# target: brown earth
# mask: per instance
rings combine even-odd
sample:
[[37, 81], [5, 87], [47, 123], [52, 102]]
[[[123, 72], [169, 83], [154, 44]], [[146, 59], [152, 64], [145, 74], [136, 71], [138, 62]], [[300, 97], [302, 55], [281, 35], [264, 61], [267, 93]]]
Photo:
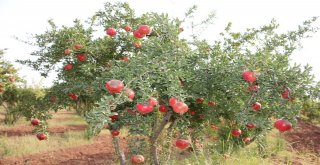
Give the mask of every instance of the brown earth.
[[[32, 132], [34, 128], [34, 127], [30, 125], [31, 126], [26, 126], [20, 125], [22, 126], [17, 126], [10, 128], [0, 128], [0, 135], [5, 135], [9, 137], [12, 136], [21, 136], [33, 134]], [[48, 132], [51, 134], [61, 134], [70, 131], [81, 131], [86, 129], [88, 127], [85, 125], [69, 125], [65, 126], [60, 126], [50, 127], [48, 128]]]
[[[114, 152], [112, 144], [112, 140], [110, 136], [102, 135], [95, 138], [92, 144], [69, 148], [52, 151], [51, 152], [28, 155], [21, 157], [5, 158], [7, 159], [0, 160], [0, 165], [112, 165], [117, 159]], [[307, 151], [312, 152], [320, 156], [320, 127], [315, 126], [309, 123], [303, 121], [299, 121], [298, 126], [293, 130], [284, 134], [285, 139], [289, 142], [295, 152], [305, 152]], [[52, 128], [51, 129], [52, 132], [59, 132], [59, 129], [56, 130]], [[298, 160], [292, 164], [300, 165], [299, 160]], [[23, 129], [29, 130], [31, 128], [27, 127]], [[85, 128], [83, 127], [75, 129], [77, 130]], [[18, 129], [15, 131], [19, 133]], [[126, 142], [123, 139], [122, 142]], [[64, 128], [60, 130], [65, 130]], [[15, 135], [19, 135], [18, 133]]]
[[[12, 136], [21, 136], [33, 134], [32, 132], [34, 128], [31, 124], [27, 125], [16, 125], [12, 127], [0, 127], [0, 135], [5, 135], [9, 137]], [[88, 126], [84, 124], [82, 125], [74, 125], [54, 126], [50, 126], [49, 124], [48, 132], [51, 134], [62, 134], [69, 131], [82, 131], [86, 129], [87, 127]], [[56, 122], [63, 121], [72, 121], [72, 120], [76, 114], [75, 112], [71, 111], [62, 110], [55, 113], [53, 113], [53, 117], [51, 120]], [[0, 117], [4, 117], [4, 113], [0, 113]]]
[[[109, 136], [103, 135], [95, 137], [95, 138], [92, 144], [75, 147], [64, 149], [57, 150], [45, 153], [41, 153], [29, 155], [21, 157], [5, 158], [7, 159], [0, 160], [0, 165], [113, 165], [117, 158], [112, 145], [112, 138]], [[121, 143], [125, 145], [123, 139]]]
[[300, 120], [298, 122], [298, 126], [294, 128], [295, 129], [285, 134], [285, 138], [289, 143], [293, 150], [300, 152], [312, 152], [320, 156], [320, 127], [314, 125], [310, 123]]

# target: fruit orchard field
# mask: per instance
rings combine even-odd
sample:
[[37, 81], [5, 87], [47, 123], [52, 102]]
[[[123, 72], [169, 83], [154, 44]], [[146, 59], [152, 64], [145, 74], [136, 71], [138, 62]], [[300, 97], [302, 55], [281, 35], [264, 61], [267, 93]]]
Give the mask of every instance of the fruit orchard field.
[[[91, 140], [76, 141], [74, 133], [79, 133], [78, 138], [82, 136], [84, 139], [84, 130], [86, 126], [85, 122], [80, 119], [75, 113], [66, 111], [61, 111], [56, 114], [53, 117], [49, 122], [51, 126], [49, 127], [50, 139], [44, 142], [35, 141], [31, 131], [32, 131], [31, 123], [21, 120], [15, 126], [9, 127], [0, 126], [1, 135], [0, 150], [1, 157], [0, 162], [1, 165], [20, 164], [30, 164], [34, 165], [39, 164], [55, 164], [63, 165], [78, 164], [82, 165], [89, 164], [106, 165], [117, 164], [117, 157], [112, 146], [112, 136], [107, 131], [103, 131], [103, 133]], [[241, 151], [225, 160], [222, 154], [219, 157], [221, 164], [231, 164], [236, 161], [238, 161], [237, 155], [245, 153], [250, 155], [240, 159], [240, 161], [252, 161], [246, 164], [253, 164], [257, 161], [265, 162], [263, 164], [287, 164], [290, 162], [293, 164], [319, 164], [320, 146], [318, 142], [320, 139], [320, 127], [315, 126], [306, 122], [300, 121], [298, 127], [289, 132], [285, 133], [284, 137], [287, 141], [285, 144], [284, 142], [278, 143], [283, 145], [284, 151], [280, 151], [278, 155], [271, 155], [265, 158], [260, 158], [248, 151], [254, 148], [255, 144], [250, 144], [249, 149], [245, 148]], [[6, 150], [12, 150], [13, 148], [12, 141], [18, 145], [23, 145], [24, 139], [31, 136], [30, 140], [36, 143], [34, 147], [42, 147], [41, 143], [44, 143], [49, 146], [53, 146], [55, 148], [46, 148], [42, 151], [37, 148], [35, 148], [32, 154], [25, 153], [18, 156], [14, 155], [18, 153], [3, 152]], [[189, 157], [189, 164], [198, 164], [195, 162], [191, 163], [192, 155], [189, 150], [179, 153], [178, 151], [176, 156], [185, 161], [185, 157]], [[271, 141], [275, 140], [274, 136], [278, 136], [277, 132], [273, 131], [268, 138]], [[121, 139], [123, 143], [123, 147], [126, 148], [126, 135], [122, 135]], [[76, 144], [68, 144], [64, 146], [59, 146], [56, 144], [63, 144], [66, 140], [70, 143], [76, 142]], [[276, 143], [271, 142], [271, 144], [270, 152]], [[33, 144], [28, 144], [29, 148]], [[173, 164], [179, 164], [177, 161]], [[13, 154], [11, 156], [5, 154]]]
[[[320, 83], [315, 81], [310, 66], [290, 65], [290, 56], [301, 44], [301, 40], [309, 37], [319, 29], [315, 24], [317, 16], [305, 21], [294, 30], [282, 33], [278, 32], [279, 24], [274, 20], [267, 24], [257, 28], [250, 28], [243, 32], [232, 32], [232, 23], [228, 24], [216, 41], [212, 42], [198, 38], [203, 29], [213, 23], [214, 13], [210, 13], [205, 19], [199, 22], [192, 19], [196, 11], [196, 5], [187, 10], [183, 19], [172, 18], [166, 13], [146, 13], [139, 15], [126, 3], [108, 3], [87, 20], [75, 20], [72, 26], [56, 25], [52, 19], [48, 21], [50, 28], [42, 34], [34, 34], [27, 43], [38, 47], [30, 54], [38, 58], [17, 61], [41, 72], [44, 77], [53, 70], [59, 73], [53, 87], [38, 90], [19, 88], [12, 79], [14, 72], [8, 72], [10, 67], [3, 67], [3, 72], [9, 76], [1, 76], [1, 104], [5, 110], [6, 123], [16, 123], [23, 115], [34, 128], [33, 133], [40, 142], [29, 141], [30, 130], [26, 127], [8, 128], [1, 131], [9, 136], [3, 138], [3, 155], [17, 156], [34, 152], [36, 147], [39, 151], [60, 150], [40, 157], [39, 163], [50, 164], [51, 157], [57, 153], [79, 153], [74, 155], [63, 156], [69, 164], [75, 163], [100, 164], [99, 158], [94, 159], [87, 155], [100, 152], [99, 148], [105, 142], [106, 146], [100, 151], [106, 151], [105, 155], [117, 155], [118, 162], [114, 162], [113, 157], [105, 156], [106, 163], [135, 164], [151, 163], [155, 165], [166, 164], [256, 164], [274, 162], [295, 162], [294, 152], [287, 152], [287, 142], [282, 138], [298, 125], [298, 118], [306, 100], [316, 101], [320, 96]], [[311, 149], [298, 141], [294, 137], [302, 137], [292, 135], [288, 146], [308, 149], [316, 154], [318, 149]], [[73, 109], [80, 116], [84, 117], [87, 124], [71, 114], [58, 112], [64, 109]], [[191, 28], [189, 38], [183, 38], [181, 33], [185, 33], [186, 24], [190, 24]], [[53, 111], [61, 115], [55, 119], [51, 120]], [[24, 144], [17, 145], [13, 140], [20, 138]], [[97, 150], [94, 145], [100, 145]], [[30, 159], [28, 161], [38, 162]]]

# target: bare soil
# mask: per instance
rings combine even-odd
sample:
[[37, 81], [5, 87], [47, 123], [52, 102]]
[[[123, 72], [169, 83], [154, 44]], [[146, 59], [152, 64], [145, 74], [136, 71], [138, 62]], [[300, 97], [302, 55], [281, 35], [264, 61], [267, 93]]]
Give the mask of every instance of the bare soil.
[[[26, 126], [20, 125], [22, 126], [17, 126], [10, 128], [0, 128], [0, 135], [5, 135], [9, 137], [12, 136], [21, 136], [33, 134], [32, 132], [34, 128], [34, 127], [30, 125], [31, 126]], [[69, 131], [82, 131], [86, 129], [88, 127], [85, 125], [69, 125], [65, 126], [60, 126], [50, 127], [48, 128], [48, 132], [51, 134], [62, 134]]]
[[[102, 135], [104, 136], [98, 136], [94, 138], [94, 142], [92, 144], [75, 147], [64, 149], [57, 150], [45, 153], [41, 153], [29, 155], [21, 157], [16, 157], [0, 160], [0, 165], [111, 165], [115, 163], [117, 158], [112, 145], [112, 140], [111, 136]], [[125, 141], [122, 140], [122, 144], [125, 145]]]
[[285, 134], [285, 139], [289, 142], [291, 147], [296, 151], [301, 152], [311, 152], [316, 154], [320, 157], [320, 127], [314, 125], [310, 123], [300, 120], [298, 122], [298, 126], [294, 128], [295, 129]]
[[[92, 144], [69, 148], [52, 151], [45, 153], [40, 153], [36, 154], [28, 155], [21, 157], [5, 158], [7, 159], [0, 160], [0, 165], [110, 165], [115, 164], [117, 158], [112, 145], [112, 140], [111, 136], [105, 135], [98, 135], [94, 140]], [[320, 127], [314, 125], [303, 121], [299, 121], [298, 126], [291, 131], [284, 134], [285, 139], [289, 142], [295, 152], [312, 152], [319, 156], [320, 156]], [[12, 136], [20, 136], [25, 133], [29, 133], [32, 131], [32, 127], [26, 126], [22, 126], [24, 127], [19, 127], [12, 130], [0, 130], [1, 133], [5, 133]], [[76, 126], [72, 127], [58, 127], [48, 129], [52, 133], [62, 133], [67, 130], [84, 130], [86, 126]], [[122, 147], [126, 147], [126, 141], [122, 139]], [[299, 165], [299, 160], [298, 160], [292, 164]]]

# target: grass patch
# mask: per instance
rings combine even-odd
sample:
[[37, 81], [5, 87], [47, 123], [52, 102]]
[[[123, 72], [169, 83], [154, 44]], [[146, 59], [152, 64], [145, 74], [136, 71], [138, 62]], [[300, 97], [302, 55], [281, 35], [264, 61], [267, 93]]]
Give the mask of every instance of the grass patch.
[[5, 158], [9, 157], [22, 156], [37, 153], [50, 151], [65, 148], [88, 144], [92, 143], [92, 141], [85, 138], [85, 136], [84, 132], [68, 132], [62, 135], [54, 135], [50, 136], [48, 140], [44, 141], [40, 141], [33, 135], [24, 136], [16, 137], [12, 137], [0, 136], [0, 158]]
[[16, 127], [21, 126], [31, 125], [31, 122], [26, 120], [24, 119], [26, 118], [21, 118], [19, 119], [18, 119], [16, 123], [12, 125], [7, 125], [2, 122], [1, 121], [0, 128], [1, 129], [8, 129]]
[[263, 145], [263, 150], [259, 150], [259, 146], [261, 147], [258, 141], [256, 141], [245, 147], [235, 151], [231, 153], [222, 154], [217, 152], [213, 145], [211, 148], [207, 147], [200, 149], [198, 153], [196, 153], [174, 149], [175, 156], [173, 156], [175, 160], [169, 164], [176, 165], [210, 165], [214, 164], [225, 165], [284, 165], [290, 165], [300, 163], [304, 165], [316, 165], [320, 164], [320, 159], [315, 154], [307, 152], [303, 153], [290, 150], [290, 145], [282, 137], [277, 130], [271, 130], [260, 142], [262, 143], [266, 141], [267, 143]]
[[[78, 115], [74, 112], [66, 111], [67, 110], [62, 110], [56, 113], [53, 113], [53, 115], [52, 119], [48, 120], [48, 125], [49, 127], [66, 126], [72, 126], [83, 125], [87, 125], [87, 124], [84, 118]], [[26, 120], [24, 117], [21, 117], [14, 125], [10, 125], [0, 124], [0, 129], [7, 129], [16, 128], [20, 126], [31, 126], [31, 121]], [[1, 118], [1, 114], [0, 116]]]
[[87, 125], [87, 124], [84, 118], [76, 114], [77, 113], [73, 111], [61, 110], [56, 113], [52, 113], [53, 115], [52, 119], [48, 120], [48, 123], [50, 127], [59, 126], [78, 125]]
[[48, 120], [49, 127], [60, 126], [77, 125], [87, 125], [87, 124], [83, 117], [79, 116], [75, 114], [71, 115], [61, 116], [57, 116], [53, 115], [55, 116], [50, 120]]

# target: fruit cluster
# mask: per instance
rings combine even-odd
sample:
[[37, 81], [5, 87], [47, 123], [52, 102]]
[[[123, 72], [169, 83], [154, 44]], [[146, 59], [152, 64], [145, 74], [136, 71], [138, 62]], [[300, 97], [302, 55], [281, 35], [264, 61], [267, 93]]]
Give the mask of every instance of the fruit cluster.
[[[42, 141], [43, 140], [47, 140], [47, 135], [45, 133], [39, 132], [41, 133], [37, 133], [36, 138], [37, 136], [38, 140]], [[38, 119], [32, 119], [31, 123], [33, 127], [34, 126], [39, 126], [41, 123], [42, 122]]]

